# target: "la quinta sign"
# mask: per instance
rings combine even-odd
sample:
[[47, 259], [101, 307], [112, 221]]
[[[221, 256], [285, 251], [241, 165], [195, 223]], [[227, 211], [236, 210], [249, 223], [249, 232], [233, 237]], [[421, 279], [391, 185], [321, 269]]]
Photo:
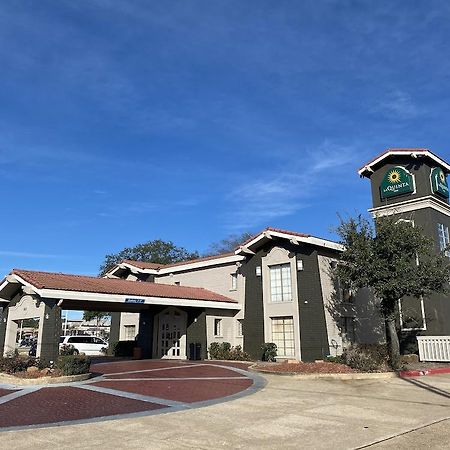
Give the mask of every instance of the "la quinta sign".
[[449, 191], [446, 177], [442, 169], [438, 167], [432, 169], [431, 174], [431, 182], [432, 192], [441, 196], [445, 198], [449, 198]]
[[386, 172], [381, 183], [380, 187], [380, 191], [381, 199], [385, 199], [397, 196], [414, 192], [414, 180], [412, 175], [403, 167], [398, 166], [390, 169]]

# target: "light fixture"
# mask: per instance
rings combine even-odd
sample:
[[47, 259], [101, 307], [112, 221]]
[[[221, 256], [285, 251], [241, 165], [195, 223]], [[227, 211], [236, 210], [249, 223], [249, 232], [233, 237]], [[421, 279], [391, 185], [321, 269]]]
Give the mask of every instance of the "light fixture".
[[259, 276], [257, 277], [261, 276], [262, 271], [261, 270], [261, 266], [256, 266], [255, 273], [256, 271], [256, 276]]
[[303, 264], [303, 260], [299, 259], [297, 261], [297, 270], [299, 271], [303, 271], [304, 267]]

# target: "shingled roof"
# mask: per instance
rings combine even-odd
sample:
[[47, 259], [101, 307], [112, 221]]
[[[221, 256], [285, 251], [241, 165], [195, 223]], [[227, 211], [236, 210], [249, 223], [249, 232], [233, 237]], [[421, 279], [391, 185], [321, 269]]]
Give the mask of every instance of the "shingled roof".
[[174, 298], [193, 300], [202, 300], [220, 302], [227, 302], [238, 303], [229, 298], [203, 288], [162, 284], [150, 282], [140, 282], [117, 279], [103, 278], [69, 274], [13, 269], [11, 274], [19, 277], [26, 282], [38, 289], [46, 289], [95, 293], [102, 294], [123, 295], [149, 297]]

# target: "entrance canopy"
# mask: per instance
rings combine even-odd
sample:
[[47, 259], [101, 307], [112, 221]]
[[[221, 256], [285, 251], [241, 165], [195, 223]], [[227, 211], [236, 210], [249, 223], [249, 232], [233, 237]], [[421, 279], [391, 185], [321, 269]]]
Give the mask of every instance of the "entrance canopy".
[[224, 296], [202, 288], [163, 284], [150, 282], [143, 282], [46, 272], [15, 269], [0, 283], [0, 301], [5, 307], [19, 291], [29, 294], [35, 294], [42, 298], [58, 300], [58, 305], [64, 309], [137, 312], [151, 305], [174, 306], [223, 309], [228, 310], [239, 310], [240, 307], [236, 301]]

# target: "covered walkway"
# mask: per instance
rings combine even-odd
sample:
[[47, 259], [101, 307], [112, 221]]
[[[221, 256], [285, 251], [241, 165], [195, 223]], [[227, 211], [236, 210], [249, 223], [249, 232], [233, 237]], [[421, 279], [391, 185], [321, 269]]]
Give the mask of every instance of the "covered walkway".
[[182, 286], [65, 274], [14, 269], [0, 284], [0, 301], [3, 305], [2, 319], [0, 323], [0, 354], [5, 354], [15, 349], [18, 321], [28, 318], [39, 318], [39, 332], [37, 354], [41, 359], [56, 360], [59, 350], [59, 337], [61, 333], [61, 310], [84, 310], [112, 312], [110, 345], [119, 340], [120, 312], [140, 313], [138, 344], [142, 351], [144, 357], [171, 357], [179, 359], [187, 359], [187, 350], [190, 343], [201, 343], [204, 358], [206, 342], [206, 320], [205, 309], [210, 308], [221, 310], [240, 310], [237, 302], [224, 296], [202, 288]]

